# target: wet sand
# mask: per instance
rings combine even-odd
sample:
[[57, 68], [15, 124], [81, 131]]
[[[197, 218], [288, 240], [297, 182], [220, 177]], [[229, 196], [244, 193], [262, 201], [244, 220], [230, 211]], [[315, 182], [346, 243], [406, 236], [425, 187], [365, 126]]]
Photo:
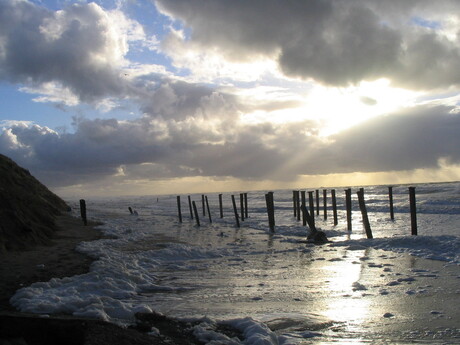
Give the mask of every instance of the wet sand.
[[82, 220], [68, 215], [58, 217], [57, 222], [59, 229], [48, 246], [38, 245], [27, 251], [8, 251], [0, 254], [0, 344], [41, 345], [65, 344], [84, 345], [104, 345], [108, 344], [117, 345], [158, 345], [173, 344], [182, 345], [197, 344], [184, 323], [164, 317], [154, 321], [155, 327], [161, 330], [162, 337], [153, 337], [147, 334], [145, 329], [135, 328], [124, 328], [104, 321], [72, 317], [68, 315], [38, 315], [18, 312], [9, 304], [9, 300], [14, 294], [16, 290], [30, 285], [35, 282], [48, 281], [53, 278], [61, 278], [87, 273], [93, 260], [89, 257], [76, 251], [75, 248], [80, 242], [97, 240], [105, 237], [95, 227], [99, 223], [89, 222], [88, 226], [84, 226]]
[[75, 248], [77, 244], [83, 241], [92, 241], [103, 237], [101, 232], [94, 228], [97, 223], [91, 223], [85, 227], [80, 219], [68, 215], [58, 216], [57, 223], [59, 229], [51, 239], [51, 245], [38, 245], [28, 250], [20, 251], [12, 251], [1, 253], [0, 258], [1, 263], [0, 270], [0, 310], [4, 310], [13, 311], [14, 309], [9, 303], [10, 297], [14, 294], [16, 290], [29, 285], [35, 282], [44, 281], [48, 281], [53, 278], [59, 278], [72, 276], [88, 272], [92, 259], [87, 256], [76, 251]]

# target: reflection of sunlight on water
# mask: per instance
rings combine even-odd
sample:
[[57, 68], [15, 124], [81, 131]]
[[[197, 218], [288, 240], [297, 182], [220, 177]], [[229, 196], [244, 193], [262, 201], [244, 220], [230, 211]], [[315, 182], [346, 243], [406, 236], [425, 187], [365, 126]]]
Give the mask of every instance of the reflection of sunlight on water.
[[362, 297], [365, 287], [358, 285], [354, 285], [354, 283], [359, 283], [361, 276], [363, 267], [359, 260], [363, 255], [363, 251], [346, 251], [343, 256], [343, 261], [338, 261], [334, 266], [329, 266], [330, 272], [329, 279], [327, 287], [330, 294], [330, 298], [326, 299], [325, 314], [327, 317], [333, 320], [347, 323], [349, 327], [354, 328], [364, 322], [369, 312], [370, 302], [366, 299]]

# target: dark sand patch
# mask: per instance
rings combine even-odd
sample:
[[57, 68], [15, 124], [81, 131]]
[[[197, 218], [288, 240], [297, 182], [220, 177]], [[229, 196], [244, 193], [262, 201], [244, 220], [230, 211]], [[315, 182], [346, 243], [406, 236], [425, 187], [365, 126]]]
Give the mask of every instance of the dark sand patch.
[[102, 238], [101, 232], [94, 228], [95, 222], [85, 227], [80, 219], [67, 215], [57, 217], [56, 223], [58, 230], [50, 237], [48, 245], [37, 245], [26, 250], [13, 250], [0, 253], [1, 266], [0, 267], [0, 310], [7, 310], [11, 311], [15, 309], [9, 304], [9, 300], [16, 290], [29, 285], [35, 282], [48, 281], [53, 278], [59, 278], [68, 277], [88, 272], [92, 259], [85, 255], [76, 251], [75, 248], [79, 242], [90, 241]]

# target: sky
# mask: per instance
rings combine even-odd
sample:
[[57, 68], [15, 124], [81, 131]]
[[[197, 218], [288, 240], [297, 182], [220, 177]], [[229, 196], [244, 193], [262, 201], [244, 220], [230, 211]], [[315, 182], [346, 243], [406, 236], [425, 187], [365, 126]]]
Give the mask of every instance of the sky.
[[184, 0], [126, 1], [0, 0], [0, 153], [13, 159], [60, 196], [71, 197], [196, 193], [267, 189], [454, 181], [460, 178], [460, 1], [456, 0]]

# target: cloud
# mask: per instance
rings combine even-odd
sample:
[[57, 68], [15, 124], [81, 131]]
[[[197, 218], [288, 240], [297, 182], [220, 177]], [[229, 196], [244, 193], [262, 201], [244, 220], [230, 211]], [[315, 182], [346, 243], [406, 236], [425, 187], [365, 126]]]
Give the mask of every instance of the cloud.
[[281, 71], [288, 77], [312, 79], [327, 85], [342, 86], [384, 78], [390, 78], [396, 86], [427, 90], [460, 84], [460, 52], [457, 39], [460, 8], [459, 2], [444, 0], [436, 3], [422, 0], [402, 2], [404, 3], [354, 0], [343, 2], [331, 1], [291, 1], [283, 2], [272, 0], [235, 1], [230, 5], [224, 0], [194, 2], [183, 0], [156, 0], [159, 10], [175, 19], [181, 20], [191, 33], [180, 37], [189, 47], [190, 51], [209, 50], [220, 53], [230, 61], [250, 61], [266, 58], [276, 60]]
[[299, 175], [309, 175], [359, 172], [374, 172], [397, 171], [438, 167], [440, 160], [454, 164], [460, 163], [459, 145], [460, 115], [452, 111], [453, 107], [424, 105], [408, 109], [402, 112], [376, 118], [326, 139], [320, 137], [315, 122], [309, 121], [274, 125], [270, 123], [252, 125], [217, 117], [210, 121], [193, 118], [164, 120], [147, 116], [133, 121], [76, 119], [76, 133], [59, 134], [45, 127], [23, 123], [14, 123], [0, 134], [0, 152], [4, 153], [30, 169], [52, 187], [110, 178], [118, 181], [155, 180], [169, 178], [201, 176], [218, 177], [232, 177], [244, 180], [263, 180], [292, 181]]
[[460, 137], [456, 134], [460, 129], [460, 118], [454, 107], [438, 105], [434, 106], [427, 105], [413, 107], [397, 113], [376, 118], [342, 132], [331, 137], [332, 142], [316, 151], [312, 159], [322, 162], [313, 166], [305, 164], [304, 171], [311, 173], [336, 173], [397, 171], [439, 167], [438, 166], [441, 159], [457, 165], [460, 161], [460, 154], [458, 150], [460, 143]]
[[149, 116], [159, 116], [170, 119], [181, 120], [188, 118], [197, 118], [206, 119], [228, 117], [237, 117], [240, 111], [240, 106], [238, 98], [227, 93], [220, 92], [214, 88], [198, 84], [189, 83], [177, 80], [164, 79], [145, 91], [148, 97], [143, 97], [139, 100], [142, 112]]
[[[95, 103], [106, 97], [127, 97], [135, 91], [122, 75], [121, 68], [128, 63], [125, 58], [131, 40], [145, 39], [141, 25], [125, 17], [120, 11], [105, 11], [95, 3], [85, 4], [74, 4], [62, 10], [53, 12], [25, 1], [0, 1], [0, 79], [15, 83], [19, 83], [43, 92], [54, 101], [58, 98], [59, 88], [75, 95], [83, 102]], [[68, 94], [66, 100], [72, 97]]]

